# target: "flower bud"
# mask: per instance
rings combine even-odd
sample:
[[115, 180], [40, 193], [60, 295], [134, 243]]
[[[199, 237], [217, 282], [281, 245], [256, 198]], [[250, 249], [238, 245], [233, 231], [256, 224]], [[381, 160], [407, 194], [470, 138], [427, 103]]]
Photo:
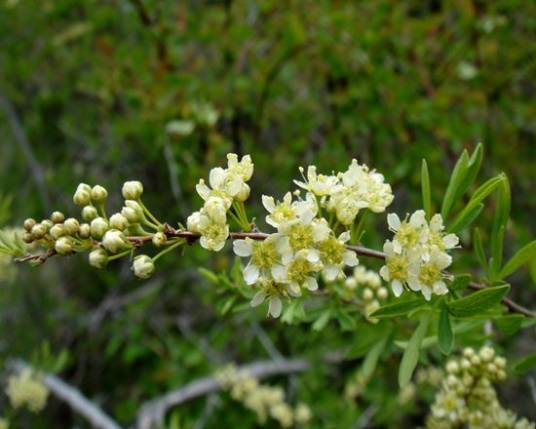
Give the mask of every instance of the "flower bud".
[[494, 351], [491, 347], [487, 346], [483, 346], [485, 347], [482, 347], [479, 354], [483, 361], [488, 362], [494, 357]]
[[25, 220], [23, 225], [24, 229], [28, 232], [31, 232], [32, 228], [36, 225], [36, 223], [35, 219], [31, 218], [29, 218]]
[[155, 233], [152, 239], [152, 242], [155, 247], [159, 247], [165, 244], [167, 240], [167, 239], [166, 235], [162, 232], [158, 232], [156, 233]]
[[73, 243], [71, 238], [69, 237], [60, 237], [55, 243], [55, 249], [58, 254], [62, 255], [66, 255], [72, 253], [73, 249]]
[[363, 299], [367, 300], [367, 301], [372, 299], [374, 295], [372, 290], [368, 288], [365, 288], [363, 291]]
[[91, 235], [91, 231], [90, 226], [88, 223], [84, 223], [80, 225], [79, 234], [80, 237], [84, 239], [86, 239], [90, 237]]
[[42, 223], [33, 226], [32, 231], [31, 229], [31, 234], [34, 239], [34, 240], [38, 240], [44, 237], [48, 231], [47, 227]]
[[66, 233], [64, 226], [60, 224], [55, 224], [50, 230], [50, 235], [56, 240], [65, 235]]
[[41, 222], [41, 223], [46, 229], [47, 233], [53, 225], [54, 225], [52, 221], [48, 219], [46, 219]]
[[91, 192], [91, 186], [85, 183], [80, 183], [77, 187], [76, 191], [85, 191], [89, 193]]
[[80, 228], [80, 225], [77, 219], [73, 218], [69, 218], [64, 221], [63, 225], [65, 232], [69, 235], [74, 235], [78, 233]]
[[125, 230], [128, 226], [128, 219], [120, 213], [115, 213], [109, 218], [110, 227], [121, 231]]
[[108, 256], [105, 250], [99, 248], [94, 250], [90, 252], [89, 257], [89, 264], [94, 267], [97, 268], [101, 269], [105, 268], [108, 262]]
[[383, 300], [388, 298], [388, 290], [384, 287], [382, 287], [378, 289], [377, 294], [378, 298]]
[[116, 229], [111, 229], [106, 232], [103, 237], [102, 242], [103, 247], [111, 253], [117, 253], [122, 250], [126, 248], [129, 244], [126, 239], [122, 232]]
[[235, 200], [239, 202], [243, 202], [245, 201], [249, 198], [250, 194], [250, 188], [248, 184], [244, 183], [240, 186], [240, 191], [234, 196]]
[[197, 211], [193, 213], [187, 218], [187, 227], [188, 231], [196, 233], [200, 233], [200, 228], [201, 212]]
[[27, 231], [26, 231], [22, 234], [22, 238], [23, 242], [29, 244], [33, 242], [34, 240], [34, 239], [31, 233]]
[[65, 217], [63, 213], [58, 211], [54, 211], [51, 215], [50, 219], [54, 224], [58, 224], [63, 222], [65, 219]]
[[91, 205], [86, 205], [82, 210], [82, 217], [85, 221], [89, 222], [96, 218], [98, 216], [98, 212], [96, 208], [95, 207]]
[[139, 255], [134, 258], [134, 260], [132, 265], [132, 269], [136, 277], [143, 279], [149, 278], [153, 273], [155, 269], [154, 262], [149, 256], [145, 255]]
[[102, 217], [98, 217], [94, 219], [91, 222], [90, 226], [91, 236], [96, 239], [101, 239], [109, 228], [108, 222], [103, 218]]
[[448, 362], [446, 366], [446, 369], [448, 373], [453, 374], [457, 373], [459, 370], [459, 366], [457, 362], [453, 360], [452, 360]]
[[121, 212], [122, 215], [125, 216], [130, 223], [137, 223], [141, 222], [144, 218], [143, 210], [139, 203], [135, 201], [131, 200], [127, 200]]
[[475, 355], [470, 358], [471, 364], [476, 366], [480, 364], [481, 362], [481, 360], [479, 356], [477, 355]]
[[345, 281], [345, 285], [347, 289], [354, 290], [357, 286], [357, 282], [355, 278], [353, 277], [348, 277]]
[[125, 200], [136, 200], [142, 195], [143, 191], [143, 184], [139, 181], [128, 181], [123, 184], [122, 190], [122, 194]]
[[103, 187], [99, 185], [95, 185], [91, 190], [91, 198], [94, 202], [101, 203], [105, 201], [108, 195], [108, 194], [107, 190]]
[[87, 205], [91, 203], [91, 196], [90, 191], [84, 189], [80, 189], [75, 192], [73, 196], [73, 200], [74, 204], [80, 207], [86, 206]]

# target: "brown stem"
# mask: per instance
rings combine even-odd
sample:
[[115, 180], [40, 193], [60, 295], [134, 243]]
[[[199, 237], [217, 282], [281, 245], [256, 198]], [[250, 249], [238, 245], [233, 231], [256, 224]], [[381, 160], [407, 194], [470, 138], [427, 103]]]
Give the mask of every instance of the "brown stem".
[[[164, 224], [164, 232], [168, 238], [185, 238], [189, 244], [192, 244], [200, 238], [200, 234], [184, 230], [177, 230], [173, 228], [168, 224]], [[359, 255], [385, 260], [386, 254], [383, 252], [361, 246], [353, 245], [348, 245], [347, 248]], [[528, 317], [536, 317], [536, 312], [526, 308], [506, 297], [502, 299], [502, 303], [508, 308], [510, 312], [522, 314]], [[259, 232], [232, 232], [228, 235], [230, 239], [242, 239], [249, 238], [255, 240], [265, 240], [270, 234]], [[44, 263], [50, 256], [57, 254], [53, 249], [49, 249], [45, 254], [37, 255], [28, 255], [14, 260], [18, 262], [24, 262], [32, 260], [37, 260]], [[152, 240], [152, 236], [132, 236], [127, 238], [138, 247]], [[475, 290], [480, 290], [486, 288], [486, 285], [474, 282], [469, 282], [469, 288]]]

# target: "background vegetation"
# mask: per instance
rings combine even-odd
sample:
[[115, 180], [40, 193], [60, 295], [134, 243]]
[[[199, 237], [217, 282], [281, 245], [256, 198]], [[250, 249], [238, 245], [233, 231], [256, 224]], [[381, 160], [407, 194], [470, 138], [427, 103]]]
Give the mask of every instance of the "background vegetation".
[[[79, 182], [104, 184], [118, 205], [120, 185], [126, 179], [141, 179], [145, 185], [148, 205], [162, 218], [175, 224], [200, 205], [194, 185], [212, 166], [223, 164], [225, 152], [250, 153], [255, 163], [252, 201], [264, 193], [279, 196], [289, 188], [299, 165], [314, 163], [322, 170], [341, 170], [355, 157], [384, 173], [396, 196], [392, 209], [402, 214], [420, 207], [420, 164], [423, 157], [428, 160], [435, 204], [438, 208], [452, 167], [461, 150], [484, 142], [484, 177], [505, 170], [512, 185], [512, 220], [505, 239], [507, 256], [534, 236], [535, 190], [536, 78], [536, 3], [516, 0], [474, 1], [465, 0], [344, 2], [322, 0], [280, 1], [62, 0], [0, 0], [0, 192], [13, 203], [0, 213], [0, 223], [17, 225], [27, 216], [44, 217], [53, 207], [75, 215], [70, 196]], [[218, 272], [230, 270], [234, 259], [229, 251], [214, 256], [194, 246], [184, 254], [164, 257], [156, 276], [146, 283], [134, 280], [126, 261], [104, 272], [92, 270], [83, 257], [49, 261], [42, 269], [0, 267], [0, 358], [19, 356], [28, 359], [47, 342], [54, 354], [69, 350], [61, 375], [126, 424], [132, 422], [142, 402], [212, 371], [228, 361], [247, 362], [270, 356], [258, 339], [267, 334], [281, 355], [317, 358], [325, 352], [354, 344], [360, 331], [342, 332], [335, 322], [316, 333], [307, 322], [294, 327], [265, 318], [265, 309], [219, 314], [221, 301], [214, 286], [198, 273], [199, 265]], [[312, 405], [315, 428], [351, 428], [371, 403], [376, 407], [372, 427], [414, 427], [422, 422], [429, 404], [422, 398], [401, 406], [397, 403], [396, 370], [399, 358], [395, 355], [380, 364], [378, 376], [358, 401], [344, 400], [344, 385], [363, 360], [359, 355], [338, 366], [317, 365], [301, 377], [277, 380], [289, 388], [290, 395]], [[203, 415], [205, 428], [256, 427], [254, 416], [223, 394], [208, 416], [203, 398], [173, 411], [182, 428], [196, 427]], [[58, 402], [52, 400], [42, 415], [24, 417], [21, 428], [85, 427], [85, 423]], [[501, 396], [506, 405], [534, 420], [536, 415], [529, 376], [507, 381]], [[535, 303], [534, 281], [526, 270], [512, 278], [511, 296], [530, 307]], [[534, 328], [501, 343], [509, 359], [535, 350]], [[474, 268], [470, 236], [462, 237], [467, 252], [453, 265], [460, 273]], [[379, 234], [369, 231], [363, 240], [371, 247], [380, 248], [386, 233], [384, 216], [378, 216]], [[489, 226], [493, 202], [477, 222]], [[444, 362], [440, 355], [431, 357], [431, 364]], [[484, 241], [491, 229], [483, 227]], [[261, 218], [260, 207], [252, 209]]]

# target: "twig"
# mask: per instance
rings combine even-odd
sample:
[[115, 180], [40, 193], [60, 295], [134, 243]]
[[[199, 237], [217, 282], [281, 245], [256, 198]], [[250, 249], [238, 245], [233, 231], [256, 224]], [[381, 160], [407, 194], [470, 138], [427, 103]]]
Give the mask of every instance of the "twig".
[[26, 159], [34, 181], [45, 209], [49, 211], [51, 206], [49, 197], [46, 186], [45, 175], [43, 169], [37, 160], [23, 128], [20, 120], [10, 100], [0, 91], [0, 104], [4, 111], [12, 130], [13, 135], [16, 142], [23, 153]]
[[[164, 224], [164, 232], [168, 238], [185, 238], [189, 244], [192, 244], [200, 238], [200, 234], [184, 230], [176, 230], [168, 224]], [[536, 312], [524, 307], [510, 299], [506, 297], [502, 299], [502, 303], [508, 308], [510, 312], [522, 314], [528, 317], [536, 317]], [[361, 246], [352, 245], [348, 245], [347, 248], [359, 255], [385, 260], [386, 254], [383, 252]], [[265, 240], [270, 234], [259, 232], [231, 232], [228, 239], [242, 239], [249, 238], [255, 240]], [[42, 263], [56, 252], [48, 255], [30, 255], [14, 259], [18, 262], [24, 262], [30, 260], [38, 260]], [[138, 247], [152, 240], [151, 236], [136, 236], [127, 238]], [[474, 282], [469, 282], [469, 289], [478, 290], [486, 288], [486, 285]]]
[[[45, 373], [43, 376], [43, 382], [52, 394], [56, 397], [69, 405], [73, 411], [86, 419], [94, 428], [103, 429], [121, 429], [121, 426], [117, 423], [93, 402], [84, 396], [79, 390], [63, 381], [55, 375]], [[33, 369], [29, 364], [19, 359], [7, 361], [6, 366], [11, 371], [19, 371], [25, 368], [29, 368]]]

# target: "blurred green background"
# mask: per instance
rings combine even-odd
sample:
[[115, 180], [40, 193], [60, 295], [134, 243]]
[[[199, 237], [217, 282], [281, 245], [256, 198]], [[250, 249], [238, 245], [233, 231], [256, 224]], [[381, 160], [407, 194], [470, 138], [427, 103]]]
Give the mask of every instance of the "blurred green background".
[[[2, 223], [17, 225], [26, 217], [44, 218], [54, 209], [78, 216], [70, 198], [78, 183], [100, 184], [109, 189], [111, 205], [120, 208], [120, 183], [133, 178], [144, 181], [147, 204], [160, 218], [176, 225], [201, 204], [194, 185], [211, 167], [224, 164], [226, 152], [251, 153], [255, 164], [251, 201], [260, 201], [261, 193], [280, 196], [291, 187], [299, 165], [316, 164], [321, 171], [344, 170], [353, 157], [384, 173], [396, 197], [392, 209], [402, 214], [420, 207], [420, 164], [423, 157], [428, 160], [435, 204], [438, 208], [452, 167], [462, 150], [483, 141], [485, 178], [504, 170], [512, 182], [512, 220], [506, 240], [507, 256], [535, 235], [536, 171], [536, 2], [515, 0], [479, 1], [338, 1], [316, 0], [287, 1], [57, 0], [0, 0], [0, 193], [14, 199]], [[92, 270], [83, 256], [51, 261], [37, 271], [25, 266], [0, 271], [0, 355], [30, 358], [45, 340], [54, 351], [69, 349], [69, 360], [61, 374], [125, 424], [132, 422], [141, 402], [202, 375], [229, 361], [245, 362], [268, 357], [258, 340], [259, 325], [285, 356], [313, 356], [351, 342], [355, 333], [341, 333], [336, 324], [317, 334], [307, 324], [291, 326], [265, 319], [264, 309], [218, 316], [214, 287], [198, 274], [199, 265], [221, 272], [233, 265], [231, 253], [209, 254], [193, 246], [186, 254], [163, 257], [156, 276], [145, 284], [133, 279], [126, 260], [104, 272]], [[381, 376], [363, 401], [351, 403], [342, 400], [345, 380], [358, 365], [358, 359], [336, 368], [320, 366], [291, 384], [291, 394], [313, 406], [315, 428], [351, 428], [371, 402], [384, 404], [369, 427], [413, 427], [421, 423], [428, 405], [421, 400], [402, 407], [396, 405], [396, 375], [396, 356], [381, 366]], [[222, 394], [203, 427], [256, 427], [254, 416]], [[57, 401], [53, 401], [39, 417], [23, 416], [21, 428], [84, 427], [85, 423]], [[505, 389], [505, 404], [532, 418], [536, 417], [527, 380], [512, 380]], [[204, 398], [176, 410], [181, 427], [194, 428], [206, 413]], [[512, 296], [529, 307], [536, 304], [527, 271], [514, 277]], [[383, 214], [370, 221], [365, 243], [378, 249], [387, 235]], [[503, 345], [513, 356], [535, 350], [533, 330]], [[479, 221], [486, 241], [493, 210], [492, 200]], [[453, 265], [460, 273], [475, 265], [470, 257]], [[251, 212], [262, 218], [261, 207], [252, 203]], [[470, 237], [465, 236], [464, 247], [471, 248]]]

